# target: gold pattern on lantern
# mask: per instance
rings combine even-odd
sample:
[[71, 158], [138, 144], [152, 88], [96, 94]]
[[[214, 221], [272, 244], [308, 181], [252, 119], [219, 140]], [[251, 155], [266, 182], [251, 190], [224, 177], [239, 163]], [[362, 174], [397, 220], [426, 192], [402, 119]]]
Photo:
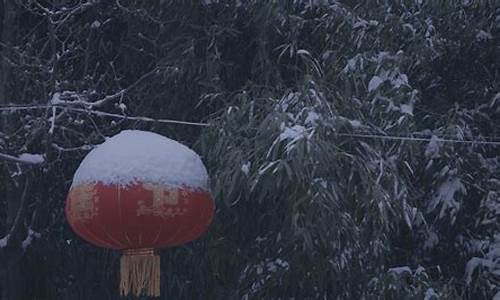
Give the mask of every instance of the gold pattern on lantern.
[[84, 220], [89, 220], [98, 215], [98, 209], [96, 205], [98, 203], [99, 199], [94, 188], [94, 185], [90, 184], [84, 184], [75, 187], [70, 190], [70, 196], [73, 200], [68, 208], [68, 212], [71, 217], [75, 219]]
[[152, 205], [147, 205], [142, 201], [138, 201], [138, 207], [137, 214], [138, 216], [147, 215], [151, 215], [158, 216], [164, 218], [172, 218], [178, 216], [184, 215], [187, 211], [187, 209], [178, 207], [171, 207], [179, 205], [179, 195], [181, 192], [177, 189], [168, 189], [164, 187], [158, 185], [148, 184], [143, 184], [143, 188], [147, 190], [152, 192], [153, 198]]

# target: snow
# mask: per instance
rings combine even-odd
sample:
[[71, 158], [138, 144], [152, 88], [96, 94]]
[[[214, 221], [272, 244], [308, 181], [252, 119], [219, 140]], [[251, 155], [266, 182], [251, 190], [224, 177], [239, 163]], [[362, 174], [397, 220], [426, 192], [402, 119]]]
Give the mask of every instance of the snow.
[[61, 97], [61, 93], [57, 92], [55, 92], [52, 96], [50, 103], [53, 104], [58, 104], [61, 102], [60, 95]]
[[245, 175], [248, 175], [251, 167], [251, 163], [252, 162], [248, 161], [246, 163], [242, 165], [241, 170]]
[[401, 267], [397, 267], [391, 268], [387, 271], [401, 275], [406, 273], [407, 274], [412, 274], [412, 273], [411, 269], [407, 266], [403, 266]]
[[425, 156], [428, 158], [434, 159], [439, 157], [440, 149], [439, 139], [437, 136], [433, 135], [429, 143], [426, 148], [425, 152]]
[[493, 35], [492, 37], [491, 33], [481, 30], [477, 33], [476, 38], [476, 39], [480, 41], [489, 40], [493, 39]]
[[8, 241], [10, 237], [10, 236], [8, 233], [6, 236], [1, 239], [0, 240], [0, 248], [3, 248], [7, 246]]
[[428, 232], [428, 234], [427, 238], [424, 243], [423, 248], [428, 251], [433, 249], [439, 242], [439, 236], [432, 230]]
[[435, 292], [433, 288], [428, 288], [426, 291], [424, 298], [424, 300], [439, 299], [439, 295]]
[[120, 103], [118, 106], [122, 112], [125, 112], [127, 108], [127, 107], [124, 103]]
[[475, 271], [479, 268], [495, 276], [500, 276], [500, 271], [498, 262], [500, 257], [500, 233], [496, 233], [492, 242], [490, 242], [487, 252], [483, 250], [480, 252], [484, 253], [484, 257], [473, 257], [467, 262], [465, 270], [466, 279], [465, 280], [467, 285], [471, 284]]
[[492, 300], [500, 300], [500, 291], [499, 291], [494, 295]]
[[378, 76], [373, 76], [373, 77], [370, 81], [368, 85], [368, 91], [370, 92], [377, 89], [384, 81], [383, 79]]
[[306, 55], [311, 56], [311, 55], [307, 50], [303, 49], [298, 49], [296, 53], [299, 55]]
[[29, 228], [28, 233], [25, 239], [25, 240], [22, 241], [22, 247], [24, 250], [31, 245], [32, 241], [37, 238], [40, 238], [41, 236], [40, 234], [36, 232]]
[[278, 108], [279, 108], [283, 111], [287, 111], [290, 106], [291, 106], [298, 101], [300, 94], [295, 92], [290, 92], [280, 99], [279, 103], [278, 104]]
[[100, 22], [97, 20], [96, 20], [91, 24], [91, 28], [94, 29], [96, 29], [100, 27], [101, 26], [101, 22]]
[[473, 258], [469, 260], [466, 266], [465, 272], [466, 276], [466, 284], [468, 285], [470, 284], [472, 280], [472, 276], [477, 267], [482, 266], [483, 264], [486, 260], [477, 257], [473, 257]]
[[84, 159], [75, 174], [72, 186], [100, 182], [108, 185], [115, 184], [124, 186], [138, 182], [144, 182], [162, 185], [168, 187], [178, 187], [182, 186], [197, 189], [208, 190], [208, 177], [207, 172], [199, 156], [189, 148], [173, 140], [155, 133], [136, 130], [125, 130], [107, 140], [92, 150]]
[[392, 82], [391, 83], [395, 88], [399, 88], [403, 85], [408, 85], [408, 78], [406, 74], [402, 74], [397, 72], [397, 73], [388, 75], [388, 79]]
[[[309, 140], [314, 133], [314, 128], [308, 128], [312, 130], [308, 130], [303, 126], [299, 125], [295, 125], [291, 127], [285, 127], [276, 141], [288, 141], [285, 147], [285, 151], [288, 155], [294, 148], [297, 142], [305, 138]], [[273, 142], [273, 147], [275, 144]], [[272, 150], [271, 146], [270, 152]]]
[[368, 85], [368, 91], [370, 92], [376, 90], [383, 82], [388, 81], [389, 81], [394, 88], [401, 88], [399, 87], [408, 85], [408, 78], [406, 74], [403, 74], [397, 71], [384, 71], [379, 74], [374, 76], [373, 76]]
[[27, 163], [34, 164], [40, 164], [44, 162], [45, 160], [43, 156], [44, 155], [39, 154], [23, 153], [18, 156], [18, 159], [23, 161]]
[[289, 140], [294, 140], [299, 139], [304, 136], [305, 132], [306, 132], [306, 128], [300, 125], [295, 125], [291, 127], [285, 127], [279, 137], [281, 141], [291, 139]]
[[317, 125], [318, 121], [320, 118], [320, 117], [317, 113], [313, 111], [309, 111], [306, 118], [304, 122], [305, 125], [313, 126]]
[[349, 73], [347, 72], [355, 71], [358, 69], [363, 69], [364, 65], [364, 59], [360, 54], [356, 54], [355, 56], [348, 60], [346, 65], [343, 70], [344, 73]]
[[413, 115], [413, 105], [409, 104], [402, 104], [400, 107], [401, 112], [407, 114], [414, 116]]
[[362, 127], [362, 123], [358, 120], [349, 120], [350, 125], [354, 128], [358, 128]]
[[443, 217], [446, 210], [451, 209], [452, 213], [458, 211], [460, 207], [460, 203], [455, 198], [455, 194], [460, 193], [465, 195], [467, 190], [459, 178], [453, 177], [455, 178], [450, 178], [440, 185], [436, 192], [435, 196], [432, 199], [428, 208], [428, 212], [433, 211], [439, 204], [443, 204], [440, 213], [440, 217]]

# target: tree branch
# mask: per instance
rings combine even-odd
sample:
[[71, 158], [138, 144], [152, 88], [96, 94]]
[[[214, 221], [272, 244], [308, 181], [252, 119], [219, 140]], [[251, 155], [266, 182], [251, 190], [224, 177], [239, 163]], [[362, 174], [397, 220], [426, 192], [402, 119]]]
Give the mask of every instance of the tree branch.
[[30, 177], [26, 175], [26, 178], [23, 190], [21, 197], [21, 202], [13, 225], [9, 233], [10, 238], [11, 237], [15, 237], [18, 233], [19, 234], [21, 226], [22, 226], [26, 211], [27, 206], [26, 201], [28, 193], [28, 191], [30, 183]]
[[89, 109], [100, 107], [109, 102], [116, 99], [120, 98], [152, 75], [157, 73], [159, 69], [154, 67], [154, 69], [144, 74], [132, 84], [126, 88], [119, 91], [114, 94], [106, 96], [99, 100], [92, 102], [87, 101], [79, 95], [75, 93], [71, 93], [70, 97], [76, 98], [77, 99], [72, 101], [66, 100], [61, 100], [61, 94], [55, 92], [51, 101], [51, 104], [58, 105], [79, 105], [84, 106]]
[[11, 155], [0, 153], [0, 159], [14, 162], [24, 164], [38, 165], [43, 163], [44, 159], [42, 155], [32, 154], [22, 154], [18, 157], [16, 157]]

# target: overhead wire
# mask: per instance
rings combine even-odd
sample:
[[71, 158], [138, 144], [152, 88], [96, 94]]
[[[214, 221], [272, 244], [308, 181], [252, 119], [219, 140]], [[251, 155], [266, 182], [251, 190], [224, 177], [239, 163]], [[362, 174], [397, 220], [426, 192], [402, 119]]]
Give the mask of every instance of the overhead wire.
[[[432, 135], [429, 137], [417, 137], [409, 135], [405, 135], [379, 134], [363, 132], [359, 133], [354, 132], [350, 133], [351, 132], [337, 133], [338, 136], [372, 139], [389, 140], [420, 142], [429, 142], [433, 141], [443, 143], [467, 144], [474, 145], [479, 145], [500, 146], [500, 137], [492, 136], [483, 136], [480, 138], [488, 140], [479, 140], [477, 136], [473, 139], [457, 139], [449, 138], [451, 135], [444, 135], [440, 136], [436, 135]], [[169, 119], [156, 119], [148, 117], [123, 115], [110, 113], [96, 110], [91, 110], [51, 104], [46, 105], [16, 105], [0, 106], [0, 111], [32, 110], [35, 109], [44, 109], [56, 107], [63, 110], [68, 110], [78, 112], [91, 114], [99, 116], [146, 122], [152, 122], [207, 127], [212, 125], [209, 123], [197, 122]], [[424, 133], [417, 133], [411, 135], [424, 135]]]

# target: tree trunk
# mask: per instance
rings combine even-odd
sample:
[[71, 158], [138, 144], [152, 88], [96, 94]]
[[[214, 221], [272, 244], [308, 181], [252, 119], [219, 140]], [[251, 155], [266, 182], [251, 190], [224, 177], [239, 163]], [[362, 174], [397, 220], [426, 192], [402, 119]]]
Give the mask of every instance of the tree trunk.
[[[5, 57], [9, 55], [9, 49], [13, 43], [14, 39], [16, 12], [14, 0], [2, 0], [2, 7], [1, 40], [4, 46], [1, 49], [0, 74], [0, 105], [4, 105], [11, 102], [12, 93], [10, 87], [12, 82], [10, 65]], [[2, 290], [2, 299], [6, 300], [23, 299], [23, 288], [21, 271], [20, 256], [22, 255], [21, 238], [21, 231], [25, 229], [18, 228], [12, 235], [7, 246], [4, 250], [3, 258], [6, 259], [6, 270]], [[4, 198], [7, 205], [7, 216], [6, 227], [8, 232], [12, 229], [16, 222], [16, 217], [21, 207], [21, 202], [19, 190], [21, 183], [18, 187], [10, 180], [3, 180], [6, 184]], [[10, 115], [2, 115], [1, 131], [8, 135], [12, 134], [15, 130], [15, 119]], [[4, 170], [5, 179], [11, 176], [6, 164]]]
[[[5, 104], [9, 102], [9, 98], [10, 94], [9, 92], [10, 74], [10, 66], [7, 60], [3, 59], [8, 54], [9, 48], [12, 44], [14, 35], [15, 25], [15, 7], [14, 0], [3, 0], [2, 3], [3, 16], [2, 20], [1, 41], [6, 46], [2, 46], [1, 60], [0, 69], [0, 104]], [[4, 120], [4, 125], [6, 125]]]

